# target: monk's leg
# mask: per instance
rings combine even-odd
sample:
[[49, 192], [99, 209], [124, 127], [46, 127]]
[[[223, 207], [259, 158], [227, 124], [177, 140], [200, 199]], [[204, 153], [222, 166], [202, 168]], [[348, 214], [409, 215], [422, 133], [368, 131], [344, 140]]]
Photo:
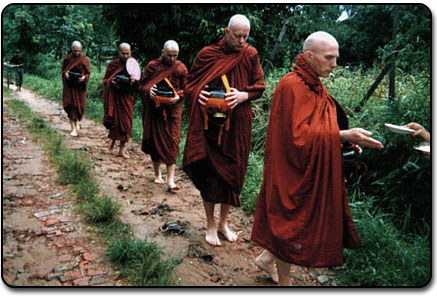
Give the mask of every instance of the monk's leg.
[[121, 141], [120, 140], [120, 144], [119, 155], [126, 159], [130, 158], [129, 157], [129, 156], [126, 151], [127, 146], [127, 142]]
[[255, 265], [261, 269], [267, 272], [274, 283], [278, 283], [278, 274], [277, 270], [275, 266], [275, 261], [276, 257], [267, 250], [264, 250], [254, 261]]
[[172, 165], [167, 165], [168, 184], [170, 190], [179, 190], [179, 188], [175, 183], [175, 174], [176, 164], [170, 164]]
[[158, 161], [153, 161], [153, 165], [154, 171], [155, 176], [154, 183], [159, 184], [164, 184], [165, 182], [162, 177], [161, 167], [161, 163], [157, 162]]
[[69, 121], [70, 123], [71, 131], [70, 135], [73, 136], [77, 136], [76, 126], [75, 125], [75, 121], [70, 119]]
[[115, 145], [115, 139], [110, 139], [110, 141], [108, 149], [110, 151], [112, 151]]
[[291, 286], [290, 269], [291, 265], [290, 264], [276, 258], [276, 262], [278, 274], [279, 286]]
[[80, 129], [79, 120], [75, 121], [76, 130], [79, 131]]
[[215, 204], [213, 203], [207, 202], [203, 200], [207, 221], [207, 227], [205, 239], [207, 243], [211, 244], [210, 245], [218, 246], [222, 245], [218, 237], [216, 223], [214, 217], [214, 210]]
[[236, 233], [235, 233], [229, 228], [227, 224], [227, 220], [229, 212], [231, 205], [221, 203], [220, 216], [218, 228], [218, 231], [224, 235], [227, 240], [231, 242], [235, 242], [236, 241], [238, 237]]

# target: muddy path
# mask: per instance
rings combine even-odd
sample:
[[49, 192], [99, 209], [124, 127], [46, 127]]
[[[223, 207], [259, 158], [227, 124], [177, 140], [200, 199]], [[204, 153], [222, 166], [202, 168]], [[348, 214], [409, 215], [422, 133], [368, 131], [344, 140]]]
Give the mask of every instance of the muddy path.
[[[179, 169], [176, 174], [176, 184], [182, 189], [176, 193], [168, 193], [166, 185], [157, 185], [153, 183], [153, 171], [151, 159], [141, 151], [141, 144], [131, 141], [128, 146], [129, 160], [116, 156], [117, 146], [112, 154], [108, 152], [107, 130], [100, 124], [86, 118], [80, 122], [81, 128], [78, 137], [70, 137], [68, 119], [60, 104], [46, 99], [26, 89], [19, 92], [13, 92], [11, 97], [24, 101], [36, 113], [43, 117], [48, 124], [62, 135], [65, 145], [71, 149], [84, 152], [92, 162], [97, 179], [103, 192], [122, 204], [122, 221], [131, 226], [137, 238], [156, 242], [163, 248], [165, 255], [179, 258], [181, 262], [174, 271], [181, 286], [275, 286], [268, 276], [253, 264], [253, 260], [262, 250], [249, 242], [253, 218], [236, 208], [232, 208], [229, 217], [229, 226], [239, 234], [238, 242], [230, 243], [222, 239], [222, 247], [212, 247], [204, 241], [205, 225], [205, 216], [200, 195], [186, 175]], [[327, 269], [311, 269], [292, 265], [291, 272], [295, 286], [321, 286], [336, 285], [336, 280], [330, 277]], [[46, 173], [46, 178], [55, 183], [56, 177], [53, 170], [41, 169], [41, 173]], [[29, 155], [27, 151], [20, 152], [22, 146], [13, 149], [14, 155], [24, 157]], [[32, 155], [44, 160], [44, 153], [38, 148], [32, 151]], [[7, 192], [14, 192], [13, 186], [3, 178], [3, 185]], [[23, 188], [23, 196], [39, 196], [30, 189]], [[9, 138], [8, 130], [3, 128], [4, 142]], [[4, 226], [13, 225], [4, 217]], [[48, 162], [43, 162], [41, 166], [49, 168]], [[67, 200], [73, 200], [67, 196], [62, 197]], [[14, 161], [10, 160], [11, 166], [14, 167]], [[16, 177], [12, 174], [5, 174], [11, 177]], [[7, 119], [4, 111], [2, 116]], [[80, 219], [73, 216], [72, 220]], [[26, 207], [18, 206], [20, 210]], [[103, 257], [105, 252], [99, 252]], [[41, 181], [41, 185], [48, 183]]]

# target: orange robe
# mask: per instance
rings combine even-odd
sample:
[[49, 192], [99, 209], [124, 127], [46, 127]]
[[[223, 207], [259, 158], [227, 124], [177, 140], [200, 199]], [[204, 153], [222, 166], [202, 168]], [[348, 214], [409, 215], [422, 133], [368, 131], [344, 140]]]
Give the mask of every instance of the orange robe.
[[[90, 68], [88, 58], [82, 54], [76, 57], [72, 52], [64, 58], [62, 66], [62, 72], [63, 92], [62, 97], [63, 103], [63, 107], [68, 116], [69, 119], [76, 121], [80, 121], [82, 118], [84, 113], [86, 102], [86, 95], [87, 85], [90, 75]], [[86, 79], [82, 82], [77, 82], [77, 80], [71, 78], [67, 80], [64, 75], [69, 71], [76, 72], [83, 74]]]
[[[143, 109], [143, 126], [142, 151], [151, 155], [152, 161], [163, 163], [168, 165], [175, 164], [178, 156], [180, 139], [180, 130], [182, 111], [183, 90], [188, 73], [186, 66], [182, 62], [177, 61], [172, 65], [167, 64], [162, 58], [158, 58], [149, 62], [144, 72], [143, 78], [140, 84], [139, 88], [142, 99]], [[180, 97], [179, 101], [173, 105], [164, 104], [157, 107], [154, 101], [149, 97], [149, 93], [152, 86], [163, 80], [164, 78], [168, 78]]]
[[[189, 120], [183, 163], [183, 169], [192, 180], [195, 185], [200, 191], [204, 200], [208, 202], [229, 204], [235, 206], [241, 206], [241, 201], [239, 197], [245, 178], [251, 142], [252, 126], [252, 115], [251, 100], [261, 97], [265, 89], [264, 76], [256, 49], [247, 44], [240, 52], [232, 52], [227, 45], [225, 36], [219, 43], [208, 46], [201, 50], [195, 59], [189, 74], [184, 92]], [[250, 99], [238, 105], [232, 112], [229, 131], [225, 131], [221, 138], [221, 146], [217, 141], [220, 128], [211, 116], [209, 117], [208, 130], [204, 130], [204, 118], [197, 100], [200, 92], [206, 84], [224, 74], [227, 75], [231, 87], [248, 92]]]
[[113, 140], [119, 140], [125, 142], [129, 141], [132, 130], [132, 125], [134, 102], [134, 92], [136, 85], [111, 84], [111, 80], [117, 75], [124, 75], [129, 77], [126, 68], [126, 62], [120, 59], [116, 59], [109, 63], [103, 80], [104, 84], [104, 117], [103, 122], [106, 128], [110, 129], [108, 137]]
[[337, 266], [343, 264], [343, 248], [357, 248], [360, 244], [352, 219], [348, 203], [343, 173], [340, 135], [338, 130], [347, 128], [347, 119], [345, 113], [335, 99], [328, 94], [318, 77], [300, 54], [292, 71], [281, 79], [276, 88], [273, 98], [265, 148], [263, 181], [257, 203], [252, 234], [252, 241], [266, 249], [285, 262], [306, 266]]

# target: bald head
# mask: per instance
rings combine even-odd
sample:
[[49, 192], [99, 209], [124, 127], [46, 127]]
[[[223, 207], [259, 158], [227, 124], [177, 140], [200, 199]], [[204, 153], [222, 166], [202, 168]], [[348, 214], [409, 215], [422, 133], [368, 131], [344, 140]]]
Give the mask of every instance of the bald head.
[[72, 48], [77, 47], [83, 48], [82, 47], [82, 46], [80, 42], [78, 41], [73, 41], [71, 46]]
[[232, 51], [237, 52], [241, 51], [246, 43], [249, 35], [250, 29], [250, 23], [247, 17], [241, 14], [233, 15], [230, 20], [227, 28], [226, 29], [226, 40], [227, 44]]
[[120, 59], [124, 60], [124, 61], [128, 59], [131, 55], [131, 46], [127, 43], [121, 43], [119, 46], [119, 55]]
[[82, 46], [80, 42], [78, 41], [73, 41], [71, 47], [71, 49], [73, 53], [75, 56], [79, 56], [82, 50]]
[[315, 52], [322, 48], [323, 48], [327, 46], [337, 46], [338, 48], [338, 43], [334, 36], [326, 32], [322, 31], [318, 31], [309, 35], [305, 41], [303, 47], [303, 54], [307, 51], [311, 51]]
[[177, 60], [177, 59], [179, 52], [179, 47], [176, 41], [172, 40], [167, 40], [169, 41], [166, 41], [162, 50], [162, 57], [166, 64], [173, 65]]
[[241, 14], [237, 14], [233, 16], [232, 16], [230, 20], [229, 19], [228, 27], [229, 29], [233, 29], [236, 26], [241, 26], [248, 27], [250, 31], [250, 23], [249, 19], [245, 16]]
[[167, 50], [174, 51], [174, 50], [179, 51], [179, 47], [177, 42], [173, 40], [169, 40], [164, 43], [163, 50]]
[[303, 55], [305, 60], [310, 66], [315, 73], [320, 77], [328, 77], [333, 69], [337, 66], [336, 62], [339, 56], [338, 43], [336, 39], [327, 32], [319, 31], [308, 36], [304, 43], [303, 48]]
[[131, 46], [127, 43], [121, 43], [119, 46], [119, 50], [125, 49], [130, 51], [131, 50]]

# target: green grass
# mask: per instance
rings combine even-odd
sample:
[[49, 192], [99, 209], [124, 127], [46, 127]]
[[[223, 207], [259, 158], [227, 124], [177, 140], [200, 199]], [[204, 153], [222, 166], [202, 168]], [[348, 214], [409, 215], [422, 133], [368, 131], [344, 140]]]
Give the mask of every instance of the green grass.
[[[174, 260], [166, 260], [162, 258], [162, 249], [155, 243], [147, 243], [133, 238], [131, 228], [119, 220], [121, 205], [110, 198], [100, 194], [99, 186], [94, 179], [90, 161], [80, 154], [73, 152], [64, 146], [60, 135], [46, 124], [42, 118], [34, 115], [29, 107], [21, 101], [14, 99], [6, 102], [12, 112], [27, 128], [46, 151], [50, 159], [57, 167], [58, 179], [61, 183], [70, 185], [75, 192], [78, 204], [78, 209], [89, 223], [95, 226], [102, 239], [108, 243], [108, 254], [115, 263], [128, 278], [131, 284], [138, 286], [153, 286], [176, 285], [177, 283], [173, 280], [172, 271], [175, 265]], [[122, 251], [113, 248], [120, 244], [119, 237], [122, 237], [124, 245], [138, 247], [136, 255], [129, 254], [129, 261], [122, 263], [117, 261], [116, 253]], [[146, 248], [145, 252], [140, 250]]]
[[162, 259], [162, 253], [156, 243], [138, 240], [133, 240], [129, 238], [121, 238], [112, 242], [108, 249], [108, 255], [112, 261], [122, 269], [122, 274], [132, 276], [131, 281], [134, 286], [171, 286], [176, 285], [175, 279], [166, 273], [173, 270], [173, 269], [178, 263], [178, 261], [174, 259], [169, 259], [159, 262], [155, 261]]
[[345, 262], [341, 268], [336, 269], [340, 281], [340, 285], [346, 286], [391, 287], [402, 287], [406, 286], [413, 287], [421, 287], [425, 286], [430, 282], [431, 276], [431, 264], [430, 247], [431, 243], [429, 238], [418, 235], [414, 235], [407, 237], [400, 232], [393, 224], [391, 220], [391, 215], [381, 213], [373, 214], [370, 212], [375, 198], [366, 196], [357, 201], [355, 195], [350, 196], [351, 201], [357, 202], [351, 203], [351, 209], [356, 227], [362, 243], [362, 247], [357, 250], [345, 250]]

